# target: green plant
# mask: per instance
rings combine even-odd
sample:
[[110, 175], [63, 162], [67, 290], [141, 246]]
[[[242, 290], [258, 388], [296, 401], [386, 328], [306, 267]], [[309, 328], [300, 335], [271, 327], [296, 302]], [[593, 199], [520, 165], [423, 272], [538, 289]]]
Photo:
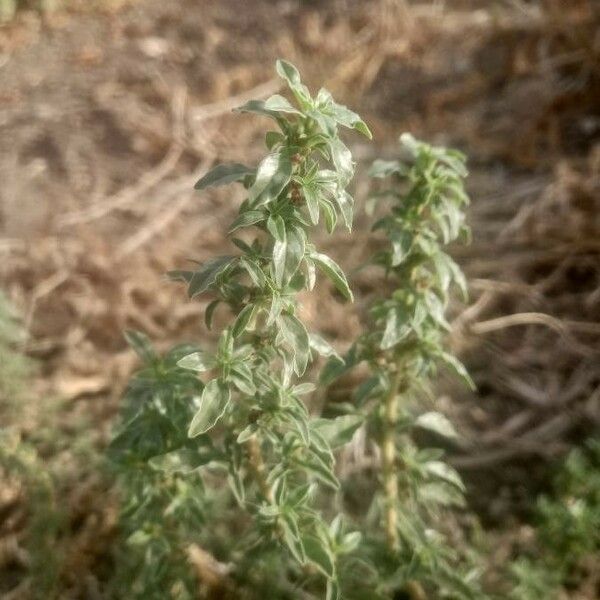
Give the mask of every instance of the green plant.
[[23, 440], [14, 428], [1, 428], [0, 433], [0, 480], [7, 490], [14, 485], [22, 491], [21, 501], [26, 510], [28, 522], [24, 543], [28, 556], [27, 573], [32, 583], [28, 586], [30, 597], [37, 600], [56, 598], [58, 581], [61, 564], [61, 557], [55, 545], [63, 524], [63, 516], [57, 505], [55, 483], [53, 476], [39, 455], [35, 446]]
[[[226, 305], [233, 317], [220, 335], [216, 351], [196, 350], [177, 360], [178, 368], [208, 375], [200, 393], [185, 393], [185, 407], [151, 409], [160, 416], [167, 439], [175, 436], [177, 443], [165, 443], [161, 456], [153, 449], [153, 468], [161, 462], [186, 466], [200, 486], [201, 474], [224, 473], [236, 500], [251, 516], [240, 546], [260, 557], [283, 545], [294, 560], [286, 566], [299, 586], [315, 586], [313, 574], [320, 573], [327, 579], [327, 598], [338, 598], [338, 556], [351, 552], [359, 541], [357, 533], [346, 533], [339, 518], [328, 526], [317, 507], [322, 486], [337, 489], [332, 448], [345, 423], [313, 418], [301, 397], [315, 389], [311, 383], [299, 381], [315, 353], [330, 357], [335, 351], [318, 335], [310, 334], [298, 316], [297, 294], [314, 288], [317, 270], [326, 276], [347, 301], [353, 298], [343, 271], [331, 258], [319, 252], [311, 240], [311, 231], [323, 217], [327, 231], [332, 232], [340, 218], [349, 229], [352, 223], [353, 201], [346, 189], [355, 169], [350, 152], [338, 136], [338, 126], [354, 129], [370, 137], [370, 131], [355, 113], [336, 103], [324, 88], [313, 98], [293, 64], [278, 60], [276, 69], [288, 86], [296, 104], [277, 94], [264, 101], [250, 101], [238, 110], [272, 118], [279, 130], [266, 132], [268, 154], [255, 169], [239, 164], [219, 165], [197, 183], [196, 190], [240, 181], [248, 193], [229, 231], [239, 253], [211, 259], [194, 270], [173, 271], [170, 276], [187, 284], [190, 298], [209, 293], [214, 297], [206, 309], [206, 325], [210, 329], [217, 306]], [[148, 425], [135, 416], [123, 425], [116, 443], [138, 463], [149, 460], [143, 451]], [[138, 336], [129, 337], [142, 356], [150, 352]], [[148, 384], [148, 393], [154, 398], [159, 387], [156, 377]], [[252, 228], [258, 233], [251, 241], [242, 231]], [[141, 447], [132, 441], [139, 430]]]
[[[0, 481], [4, 490], [18, 490], [19, 501], [25, 510], [27, 525], [22, 541], [28, 557], [26, 573], [31, 582], [28, 588], [31, 598], [55, 598], [60, 567], [61, 557], [55, 546], [62, 523], [62, 516], [57, 506], [54, 474], [38, 453], [37, 442], [42, 433], [32, 408], [26, 385], [34, 372], [34, 363], [18, 349], [27, 337], [17, 313], [4, 295], [0, 292], [0, 419], [2, 423], [0, 430]], [[35, 432], [24, 438], [20, 426], [25, 419]], [[0, 587], [0, 593], [8, 590]]]
[[194, 349], [188, 346], [175, 347], [162, 358], [156, 353], [145, 336], [133, 331], [125, 335], [145, 365], [130, 381], [122, 406], [121, 417], [122, 422], [108, 449], [118, 478], [121, 497], [120, 525], [126, 543], [118, 552], [116, 577], [114, 584], [116, 597], [153, 599], [176, 598], [180, 600], [195, 598], [198, 585], [193, 569], [186, 556], [186, 550], [205, 523], [206, 502], [202, 479], [195, 469], [204, 449], [187, 436], [187, 430], [204, 386], [190, 371], [177, 367], [177, 362]]
[[435, 528], [445, 507], [462, 506], [464, 488], [458, 473], [442, 460], [442, 450], [418, 447], [411, 436], [415, 429], [426, 429], [444, 437], [455, 437], [456, 433], [450, 421], [440, 413], [431, 411], [419, 414], [419, 398], [429, 391], [429, 380], [440, 364], [446, 366], [473, 385], [463, 365], [444, 348], [444, 337], [449, 328], [445, 315], [453, 283], [466, 295], [465, 278], [456, 264], [443, 250], [444, 245], [469, 233], [464, 221], [464, 209], [468, 202], [463, 183], [466, 172], [463, 155], [456, 151], [430, 146], [404, 134], [401, 139], [405, 159], [397, 161], [375, 161], [371, 173], [375, 178], [392, 177], [396, 186], [374, 194], [370, 208], [383, 199], [391, 199], [391, 210], [374, 224], [373, 231], [384, 231], [387, 245], [372, 258], [372, 264], [385, 270], [386, 280], [396, 287], [389, 295], [375, 301], [370, 310], [370, 324], [346, 355], [343, 364], [332, 359], [322, 373], [322, 383], [329, 384], [347, 370], [364, 361], [371, 374], [355, 392], [357, 410], [365, 419], [368, 433], [378, 445], [381, 461], [379, 469], [381, 488], [374, 496], [370, 514], [380, 514], [382, 535], [370, 532], [363, 545], [364, 557], [371, 566], [373, 578], [369, 583], [379, 595], [359, 595], [360, 582], [353, 582], [348, 595], [364, 598], [390, 598], [401, 588], [414, 599], [426, 598], [426, 589], [435, 589], [435, 597], [474, 598], [478, 593], [471, 582], [476, 572], [462, 573], [456, 570], [458, 555]]
[[572, 451], [555, 477], [553, 493], [538, 498], [535, 514], [535, 547], [532, 552], [521, 557], [509, 566], [514, 585], [510, 596], [516, 600], [532, 600], [542, 597], [551, 599], [559, 596], [561, 587], [577, 589], [586, 576], [586, 569], [597, 569], [597, 557], [600, 550], [600, 441], [591, 439], [582, 447]]
[[14, 309], [10, 304], [4, 294], [0, 291], [0, 402], [4, 410], [16, 408], [17, 400], [24, 386], [24, 382], [32, 369], [32, 363], [23, 353], [14, 350], [25, 340], [25, 333], [21, 323]]

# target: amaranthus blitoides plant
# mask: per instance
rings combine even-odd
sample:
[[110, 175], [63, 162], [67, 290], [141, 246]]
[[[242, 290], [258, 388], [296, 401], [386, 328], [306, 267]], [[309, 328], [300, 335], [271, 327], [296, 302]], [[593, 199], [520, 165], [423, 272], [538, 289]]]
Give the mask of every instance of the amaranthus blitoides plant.
[[199, 531], [213, 514], [207, 515], [208, 500], [201, 476], [196, 470], [205, 450], [212, 457], [211, 447], [202, 448], [187, 436], [187, 430], [203, 388], [202, 382], [190, 371], [177, 366], [178, 360], [196, 348], [184, 345], [173, 348], [164, 356], [159, 356], [144, 334], [130, 331], [125, 336], [142, 361], [143, 367], [130, 381], [122, 404], [120, 425], [110, 444], [111, 463], [119, 480], [121, 499], [120, 524], [125, 543], [118, 550], [114, 597], [136, 600], [160, 600], [167, 598], [190, 600], [197, 597], [198, 582], [191, 564], [187, 561], [186, 550], [199, 538]]
[[367, 546], [370, 561], [378, 575], [373, 585], [381, 592], [372, 598], [390, 598], [396, 589], [403, 589], [415, 600], [426, 598], [426, 588], [436, 588], [436, 597], [451, 588], [454, 597], [472, 598], [472, 587], [450, 567], [453, 554], [440, 535], [433, 532], [431, 517], [439, 507], [463, 503], [463, 485], [457, 472], [440, 459], [441, 452], [433, 449], [419, 449], [410, 437], [415, 427], [430, 429], [443, 436], [455, 436], [455, 431], [448, 419], [436, 411], [415, 415], [415, 401], [428, 387], [430, 377], [440, 364], [448, 366], [471, 385], [471, 380], [462, 364], [444, 348], [444, 337], [449, 328], [445, 315], [453, 282], [466, 295], [465, 279], [459, 267], [444, 251], [444, 245], [470, 232], [464, 223], [464, 209], [469, 201], [464, 189], [465, 159], [459, 152], [431, 146], [417, 141], [411, 135], [402, 135], [401, 142], [407, 160], [375, 162], [370, 173], [374, 178], [392, 177], [397, 185], [374, 194], [370, 206], [383, 199], [391, 199], [390, 211], [373, 225], [373, 230], [384, 232], [388, 244], [372, 258], [372, 263], [384, 269], [388, 281], [397, 287], [389, 295], [376, 300], [370, 310], [370, 324], [348, 352], [343, 366], [337, 361], [330, 361], [322, 375], [323, 383], [331, 382], [344, 371], [363, 361], [368, 365], [370, 376], [356, 391], [355, 396], [360, 411], [365, 415], [368, 430], [379, 447], [381, 490], [373, 497], [374, 508], [381, 516], [383, 545], [377, 546], [377, 535]]
[[342, 535], [338, 522], [329, 528], [312, 505], [316, 484], [338, 488], [328, 436], [333, 429], [312, 418], [300, 397], [314, 390], [312, 384], [299, 382], [314, 352], [328, 357], [334, 350], [321, 338], [309, 332], [298, 316], [297, 293], [314, 288], [317, 270], [324, 274], [348, 301], [353, 298], [343, 271], [332, 259], [317, 250], [309, 235], [322, 215], [328, 232], [332, 232], [339, 217], [349, 229], [353, 219], [353, 200], [345, 189], [355, 171], [350, 152], [338, 136], [338, 125], [354, 129], [370, 137], [368, 128], [355, 113], [337, 103], [324, 88], [313, 99], [294, 65], [280, 60], [276, 66], [278, 74], [287, 82], [296, 104], [277, 94], [264, 101], [251, 101], [237, 110], [271, 117], [279, 129], [265, 134], [268, 153], [255, 170], [240, 164], [219, 165], [196, 183], [197, 190], [239, 181], [247, 190], [247, 196], [229, 230], [230, 235], [251, 227], [258, 233], [250, 243], [234, 236], [232, 241], [241, 253], [217, 257], [201, 265], [197, 270], [171, 272], [171, 278], [186, 281], [190, 298], [206, 293], [214, 296], [205, 313], [208, 328], [217, 305], [226, 304], [233, 316], [231, 324], [222, 331], [216, 352], [197, 351], [181, 359], [178, 366], [209, 375], [187, 434], [203, 449], [210, 445], [211, 452], [198, 453], [197, 463], [219, 464], [227, 470], [230, 486], [240, 504], [255, 516], [257, 543], [270, 539], [284, 545], [298, 562], [326, 575], [328, 598], [338, 597], [336, 555], [352, 550], [359, 538], [352, 534]]

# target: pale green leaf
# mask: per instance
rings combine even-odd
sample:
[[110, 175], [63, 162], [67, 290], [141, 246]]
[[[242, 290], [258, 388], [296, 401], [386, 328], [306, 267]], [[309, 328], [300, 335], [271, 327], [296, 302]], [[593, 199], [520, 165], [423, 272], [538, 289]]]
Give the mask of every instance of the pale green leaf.
[[213, 428], [226, 411], [230, 401], [231, 393], [227, 386], [222, 383], [217, 379], [212, 379], [204, 388], [200, 402], [200, 407], [194, 416], [188, 430], [188, 437], [195, 437], [202, 434]]

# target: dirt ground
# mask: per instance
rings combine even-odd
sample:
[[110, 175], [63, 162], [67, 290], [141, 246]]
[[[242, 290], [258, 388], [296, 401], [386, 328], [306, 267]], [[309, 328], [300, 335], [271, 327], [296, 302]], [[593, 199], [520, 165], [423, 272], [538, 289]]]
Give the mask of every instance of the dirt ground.
[[[231, 109], [254, 97], [264, 97], [280, 88], [272, 67], [277, 56], [295, 61], [312, 87], [322, 85], [364, 117], [374, 132], [375, 146], [348, 139], [359, 163], [355, 192], [365, 197], [367, 165], [376, 156], [394, 156], [397, 135], [404, 131], [464, 150], [470, 158], [473, 244], [453, 252], [471, 283], [471, 303], [455, 308], [453, 341], [479, 385], [474, 395], [445, 384], [440, 404], [457, 420], [467, 442], [455, 451], [454, 462], [478, 487], [471, 502], [491, 525], [520, 515], [527, 497], [545, 485], [544, 461], [559, 456], [600, 423], [600, 59], [598, 4], [588, 0], [533, 2], [395, 2], [391, 0], [177, 0], [137, 0], [83, 8], [81, 4], [42, 15], [27, 10], [0, 30], [0, 284], [23, 315], [29, 336], [25, 351], [37, 360], [36, 397], [65, 400], [68, 417], [88, 422], [93, 445], [105, 443], [125, 384], [136, 363], [121, 334], [125, 328], [141, 329], [159, 346], [208, 337], [202, 323], [204, 302], [187, 302], [182, 289], [164, 280], [166, 270], [219, 253], [226, 243], [223, 234], [241, 197], [231, 190], [196, 195], [192, 183], [214, 163], [232, 160], [253, 163], [259, 155], [266, 124], [259, 118], [231, 114]], [[342, 348], [356, 332], [373, 288], [368, 274], [356, 274], [357, 305], [343, 306], [327, 288], [303, 308], [315, 327]], [[367, 250], [365, 220], [360, 208], [354, 235], [323, 236], [322, 244], [349, 270], [359, 265]], [[85, 475], [86, 489], [70, 489], [70, 502], [92, 507], [80, 519], [100, 521], [110, 537], [112, 517], [84, 496], [97, 493], [95, 477]], [[34, 425], [20, 422], [25, 437]], [[90, 539], [80, 545], [93, 556]]]

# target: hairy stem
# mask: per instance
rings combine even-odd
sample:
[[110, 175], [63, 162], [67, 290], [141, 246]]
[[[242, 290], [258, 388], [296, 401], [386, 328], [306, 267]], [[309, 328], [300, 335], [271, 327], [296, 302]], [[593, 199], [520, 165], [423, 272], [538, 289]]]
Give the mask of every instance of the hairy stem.
[[397, 417], [397, 397], [400, 384], [400, 374], [397, 369], [393, 374], [390, 389], [385, 399], [384, 410], [384, 422], [382, 446], [382, 466], [385, 500], [385, 529], [388, 547], [393, 552], [397, 552], [399, 543], [397, 528], [398, 477], [396, 470], [396, 455], [395, 440]]
[[[382, 448], [382, 467], [384, 483], [385, 503], [385, 529], [388, 547], [391, 552], [396, 552], [399, 547], [399, 540], [397, 528], [398, 480], [396, 460], [396, 449], [395, 442], [398, 411], [398, 395], [401, 383], [401, 374], [397, 366], [393, 376], [390, 389], [385, 399], [384, 412], [384, 424]], [[410, 579], [405, 586], [411, 600], [427, 600], [427, 595], [418, 581]]]
[[249, 461], [252, 472], [262, 494], [269, 503], [274, 503], [274, 497], [273, 490], [266, 480], [266, 469], [260, 445], [256, 437], [251, 437], [246, 443], [246, 447]]

